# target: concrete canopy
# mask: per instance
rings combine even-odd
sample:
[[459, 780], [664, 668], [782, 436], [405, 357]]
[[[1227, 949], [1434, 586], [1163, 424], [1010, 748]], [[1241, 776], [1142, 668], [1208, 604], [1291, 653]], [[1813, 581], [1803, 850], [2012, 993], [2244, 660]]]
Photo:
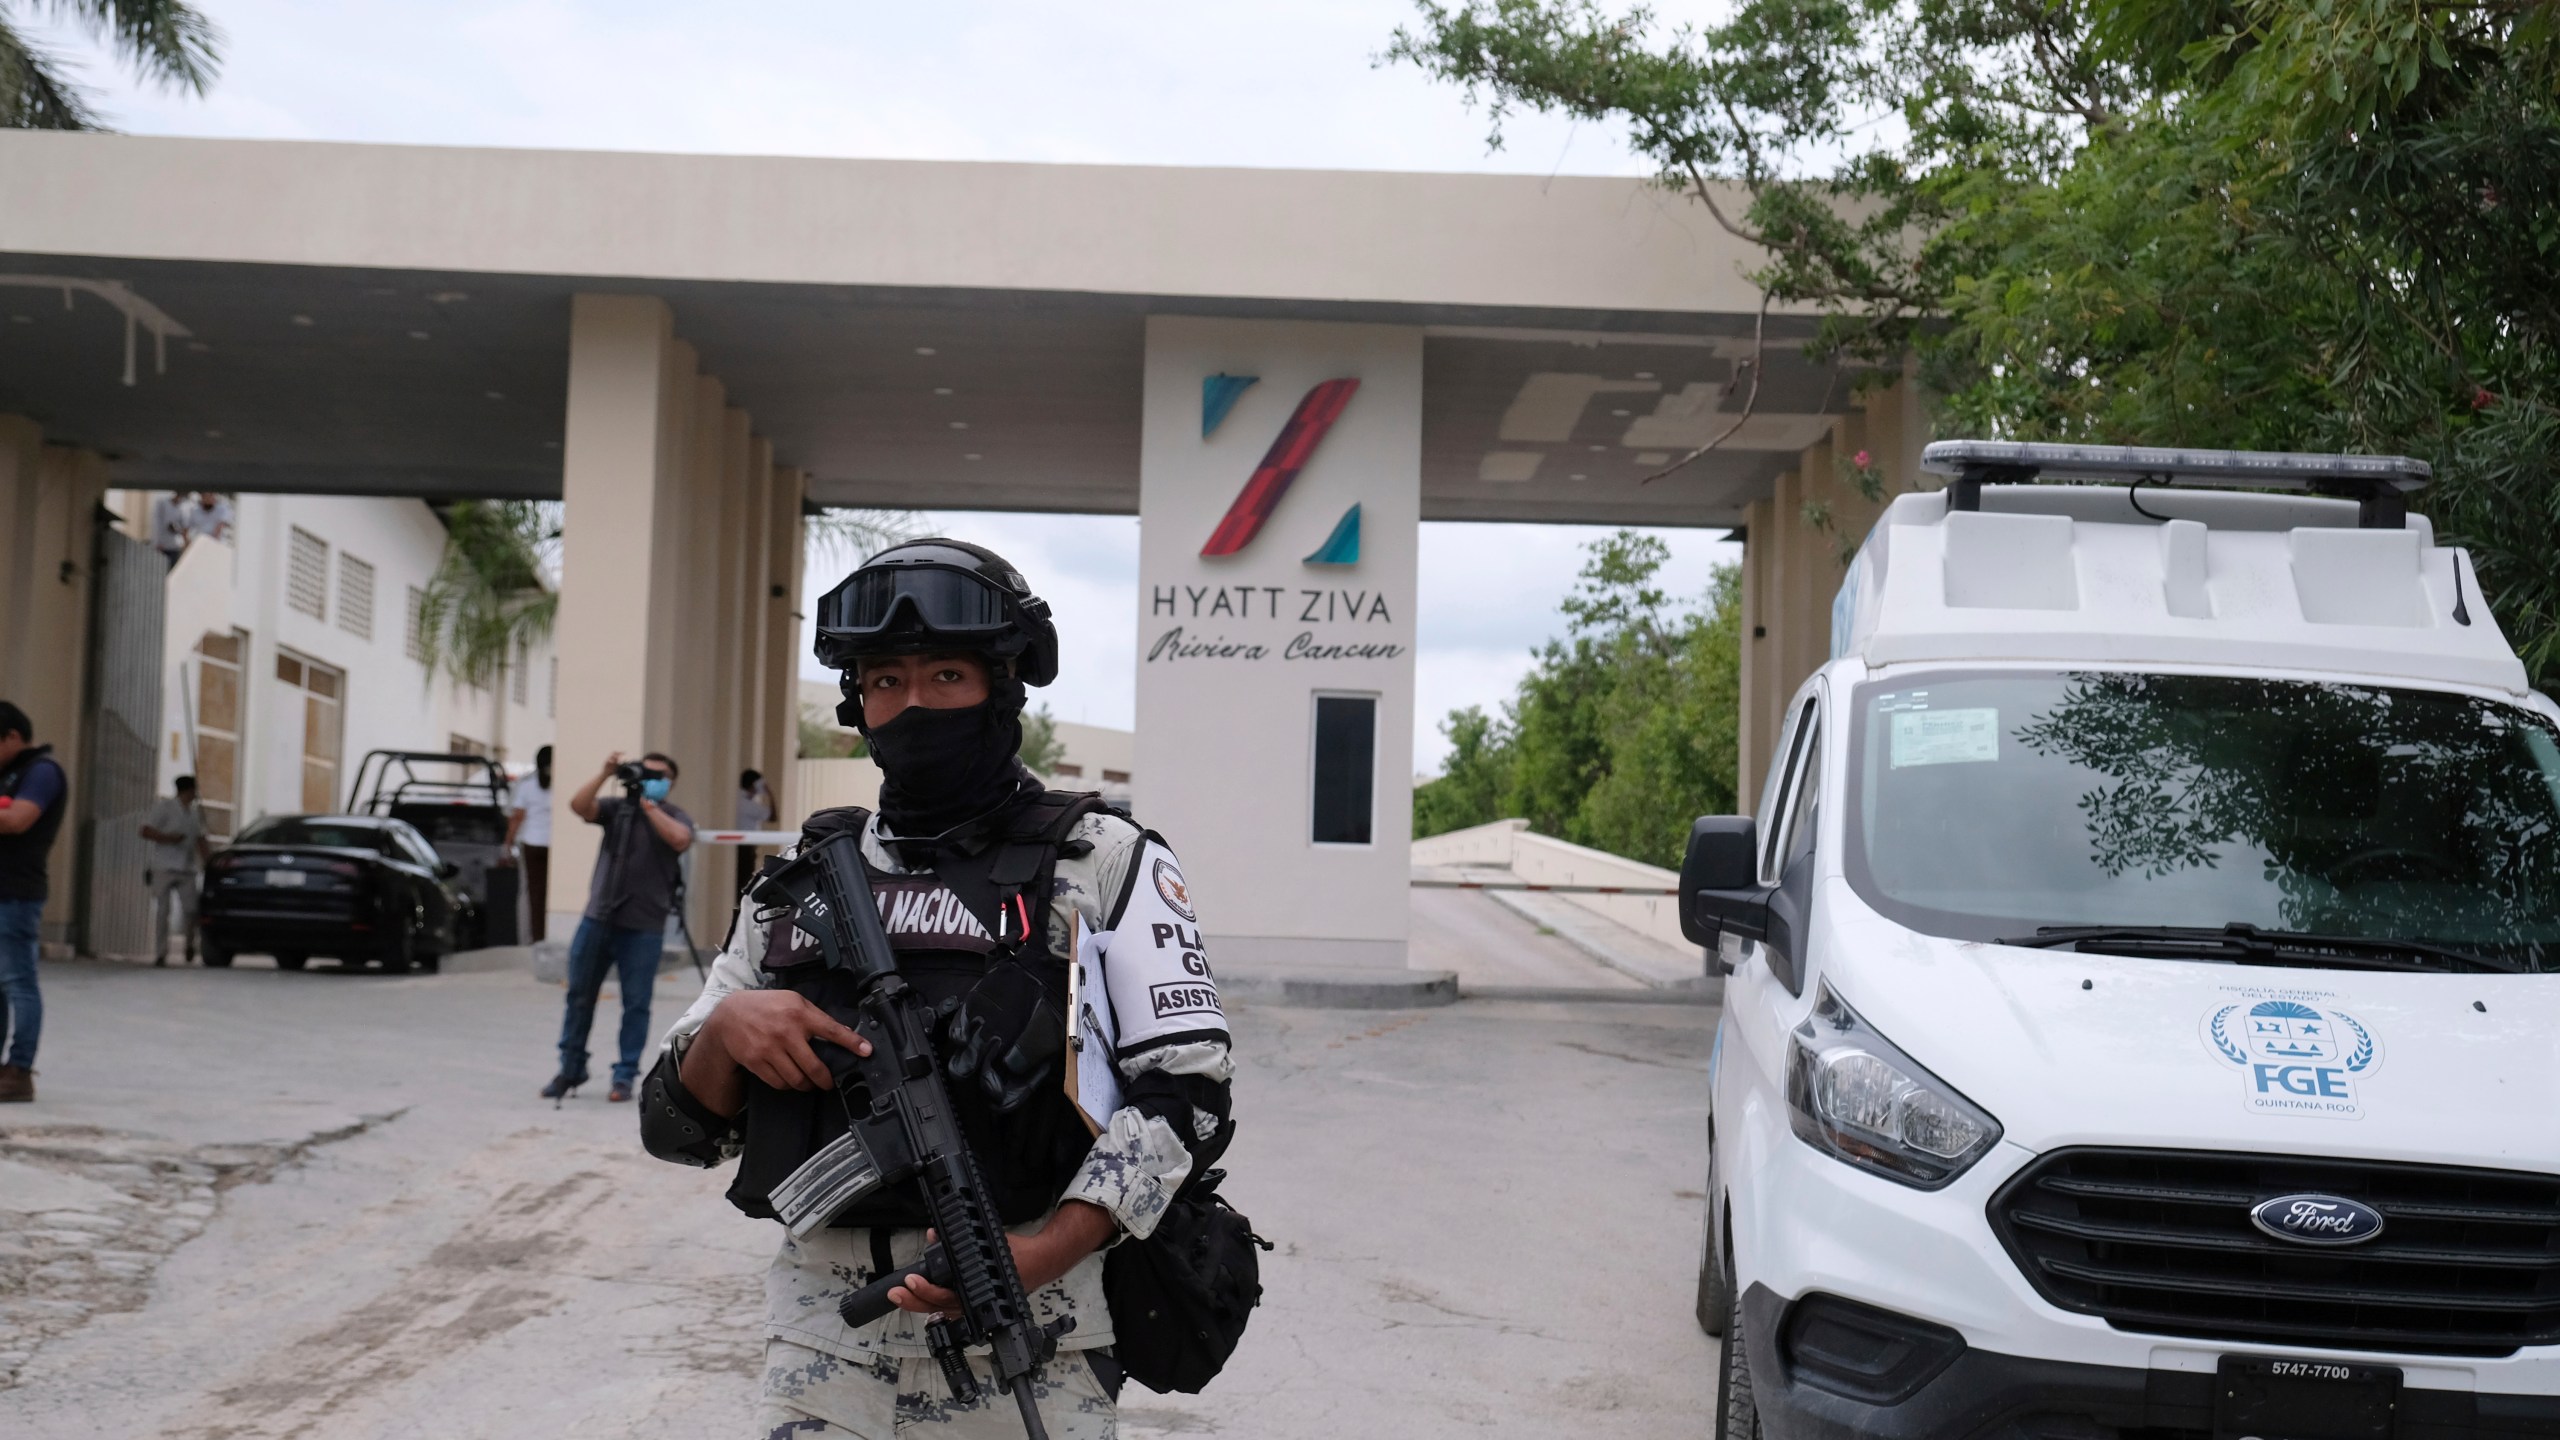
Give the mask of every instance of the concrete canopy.
[[[1424, 328], [1423, 518], [1733, 525], [1851, 404], [1851, 376], [1802, 356], [1810, 318], [1774, 313], [1755, 414], [1714, 456], [1649, 487], [1639, 477], [1734, 422], [1758, 299], [1742, 274], [1757, 258], [1691, 205], [1632, 180], [697, 157], [210, 141], [14, 132], [0, 143], [0, 410], [30, 415], [52, 436], [107, 453], [119, 483], [176, 488], [538, 497], [559, 495], [571, 298], [582, 292], [651, 293], [820, 504], [1135, 513], [1145, 321], [1150, 314], [1378, 322]], [[144, 324], [134, 384], [125, 384], [127, 321], [105, 297], [48, 291], [41, 276], [116, 283], [176, 324], [160, 371]]]

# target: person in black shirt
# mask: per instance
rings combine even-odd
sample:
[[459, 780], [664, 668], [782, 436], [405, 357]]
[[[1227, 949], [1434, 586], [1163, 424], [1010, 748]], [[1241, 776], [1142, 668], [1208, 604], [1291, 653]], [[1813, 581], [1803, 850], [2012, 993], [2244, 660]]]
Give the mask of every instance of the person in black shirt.
[[68, 788], [66, 776], [46, 745], [32, 745], [32, 725], [26, 713], [14, 703], [0, 700], [0, 1029], [9, 1039], [0, 1057], [0, 1102], [31, 1102], [35, 1097], [32, 1075], [42, 1023], [42, 1003], [37, 979], [41, 918], [47, 896], [47, 852], [63, 821]]
[[679, 857], [692, 843], [695, 825], [683, 810], [665, 800], [678, 771], [673, 759], [654, 751], [641, 759], [647, 777], [636, 803], [620, 797], [599, 799], [599, 790], [624, 760], [618, 751], [572, 796], [569, 808], [583, 820], [604, 828], [603, 844], [591, 875], [590, 898], [569, 950], [568, 981], [558, 1072], [540, 1093], [557, 1100], [587, 1080], [587, 1042], [606, 973], [617, 974], [622, 1003], [618, 1059], [612, 1069], [611, 1101], [629, 1101], [648, 1036], [651, 998], [663, 943], [665, 922], [675, 902], [680, 876]]

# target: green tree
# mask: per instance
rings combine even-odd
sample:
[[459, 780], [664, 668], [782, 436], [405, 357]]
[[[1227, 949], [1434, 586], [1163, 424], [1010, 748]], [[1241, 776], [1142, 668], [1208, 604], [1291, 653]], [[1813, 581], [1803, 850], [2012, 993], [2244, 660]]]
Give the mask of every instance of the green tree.
[[103, 121], [61, 58], [30, 40], [22, 27], [30, 14], [74, 21], [147, 80], [202, 96], [219, 70], [220, 32], [204, 14], [179, 0], [32, 0], [32, 4], [0, 0], [0, 127], [63, 130], [103, 129]]
[[2446, 541], [2469, 548], [2495, 615], [2538, 685], [2560, 681], [2560, 561], [2549, 541], [2560, 521], [2560, 299], [2548, 281], [2560, 248], [2560, 60], [2549, 6], [2386, 6], [2372, 2], [2173, 6], [2161, 0], [2115, 0], [2098, 8], [2100, 42], [2155, 86], [2139, 122], [2087, 149], [2054, 186], [1974, 225], [1979, 271], [1963, 289], [1941, 371], [1960, 422], [2026, 436], [2412, 454], [2432, 462], [2437, 479], [2416, 501]]
[[1497, 144], [1504, 115], [1521, 107], [1618, 125], [1664, 180], [1765, 255], [1751, 276], [1770, 300], [1813, 304], [1826, 318], [1816, 350], [1883, 361], [1916, 351], [1953, 431], [2009, 437], [2411, 454], [2432, 462], [2438, 478], [2418, 502], [2447, 541], [2469, 547], [2495, 613], [2538, 684], [2560, 683], [2560, 486], [2560, 295], [2550, 283], [2560, 230], [2560, 10], [2520, 0], [2449, 4], [2383, 0], [1743, 0], [1723, 24], [1665, 30], [1641, 7], [1613, 14], [1591, 0], [1422, 0], [1420, 24], [1388, 48], [1487, 105]]
[[921, 526], [923, 517], [915, 513], [828, 506], [813, 508], [804, 518], [804, 546], [809, 564], [820, 569], [850, 570], [880, 551], [927, 533]]
[[1650, 671], [1665, 663], [1674, 643], [1666, 629], [1667, 596], [1652, 583], [1669, 552], [1659, 539], [1623, 530], [1592, 544], [1574, 590], [1562, 601], [1569, 634], [1544, 646], [1507, 713], [1515, 751], [1508, 803], [1540, 833], [1592, 844], [1585, 808], [1587, 797], [1608, 773], [1613, 759], [1608, 716], [1620, 687], [1647, 683]]
[[1662, 662], [1629, 665], [1601, 711], [1610, 762], [1580, 806], [1582, 839], [1596, 848], [1674, 868], [1680, 863], [1691, 821], [1699, 815], [1735, 813], [1739, 726], [1739, 569], [1728, 565], [1716, 571], [1705, 611], [1684, 617]]
[[798, 757], [804, 759], [856, 758], [867, 755], [867, 745], [858, 733], [839, 726], [831, 712], [819, 707], [804, 706], [798, 718]]
[[1526, 818], [1536, 831], [1637, 858], [1675, 865], [1692, 817], [1733, 810], [1738, 718], [1739, 573], [1729, 566], [1718, 570], [1702, 609], [1676, 609], [1655, 581], [1669, 551], [1657, 538], [1622, 531], [1593, 543], [1574, 590], [1563, 602], [1569, 635], [1548, 642], [1498, 719], [1472, 707], [1452, 712], [1441, 726], [1453, 749], [1443, 774], [1415, 790], [1415, 834], [1430, 835], [1506, 817]]
[[448, 535], [438, 568], [423, 591], [418, 638], [429, 672], [440, 669], [459, 682], [495, 689], [509, 666], [521, 663], [527, 648], [551, 634], [557, 617], [558, 594], [545, 577], [545, 551], [559, 536], [550, 504], [531, 501], [462, 501], [442, 512]]
[[1505, 804], [1510, 790], [1513, 752], [1507, 727], [1475, 705], [1452, 711], [1440, 724], [1441, 733], [1450, 740], [1451, 752], [1440, 775], [1417, 786], [1414, 792], [1414, 832], [1417, 837], [1444, 833], [1506, 818]]
[[1969, 238], [1950, 227], [1965, 214], [2063, 167], [2090, 133], [2116, 127], [2134, 91], [2132, 75], [2093, 50], [2085, 8], [2068, 0], [1742, 0], [1722, 24], [1664, 28], [1642, 4], [1615, 13], [1593, 0], [1419, 0], [1420, 26], [1397, 31], [1384, 55], [1455, 84], [1486, 112], [1496, 149], [1508, 115], [1522, 109], [1620, 127], [1631, 149], [1655, 165], [1661, 185], [1695, 200], [1714, 224], [1762, 249], [1766, 261], [1750, 275], [1771, 302], [1816, 304], [1825, 318], [1818, 350], [1894, 362], [1944, 310]]
[[1044, 704], [1025, 711], [1022, 717], [1022, 742], [1018, 753], [1021, 761], [1027, 768], [1043, 776], [1050, 774], [1056, 765], [1065, 758], [1065, 745], [1057, 734], [1055, 718]]

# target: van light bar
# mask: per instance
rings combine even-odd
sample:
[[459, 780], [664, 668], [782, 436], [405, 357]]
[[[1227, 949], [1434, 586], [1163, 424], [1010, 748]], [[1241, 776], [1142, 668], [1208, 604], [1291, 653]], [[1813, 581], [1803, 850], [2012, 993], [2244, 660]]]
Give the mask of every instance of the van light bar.
[[2383, 482], [2404, 493], [2424, 487], [2432, 477], [2427, 462], [2405, 457], [2076, 445], [2059, 443], [1957, 440], [1934, 442], [1924, 447], [1922, 469], [1955, 476], [1970, 471], [2024, 471], [2019, 480], [2033, 476], [2169, 484], [2204, 481], [2319, 490], [2326, 484], [2359, 489]]
[[2396, 528], [2404, 524], [2406, 496], [2428, 484], [2433, 471], [2427, 462], [2407, 457], [2082, 445], [2062, 443], [1956, 440], [1929, 443], [1923, 450], [1921, 468], [1954, 477], [1952, 504], [1958, 510], [1977, 510], [1982, 484], [2030, 483], [2039, 479], [2162, 486], [2229, 485], [2308, 492], [2362, 501], [2364, 526]]

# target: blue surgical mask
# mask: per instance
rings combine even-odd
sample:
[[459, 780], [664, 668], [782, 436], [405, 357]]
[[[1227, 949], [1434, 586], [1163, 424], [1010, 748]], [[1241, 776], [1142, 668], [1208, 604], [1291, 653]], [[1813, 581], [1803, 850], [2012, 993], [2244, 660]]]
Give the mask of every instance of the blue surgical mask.
[[642, 791], [644, 798], [651, 801], [663, 801], [670, 792], [672, 781], [666, 778], [654, 777], [644, 781]]

